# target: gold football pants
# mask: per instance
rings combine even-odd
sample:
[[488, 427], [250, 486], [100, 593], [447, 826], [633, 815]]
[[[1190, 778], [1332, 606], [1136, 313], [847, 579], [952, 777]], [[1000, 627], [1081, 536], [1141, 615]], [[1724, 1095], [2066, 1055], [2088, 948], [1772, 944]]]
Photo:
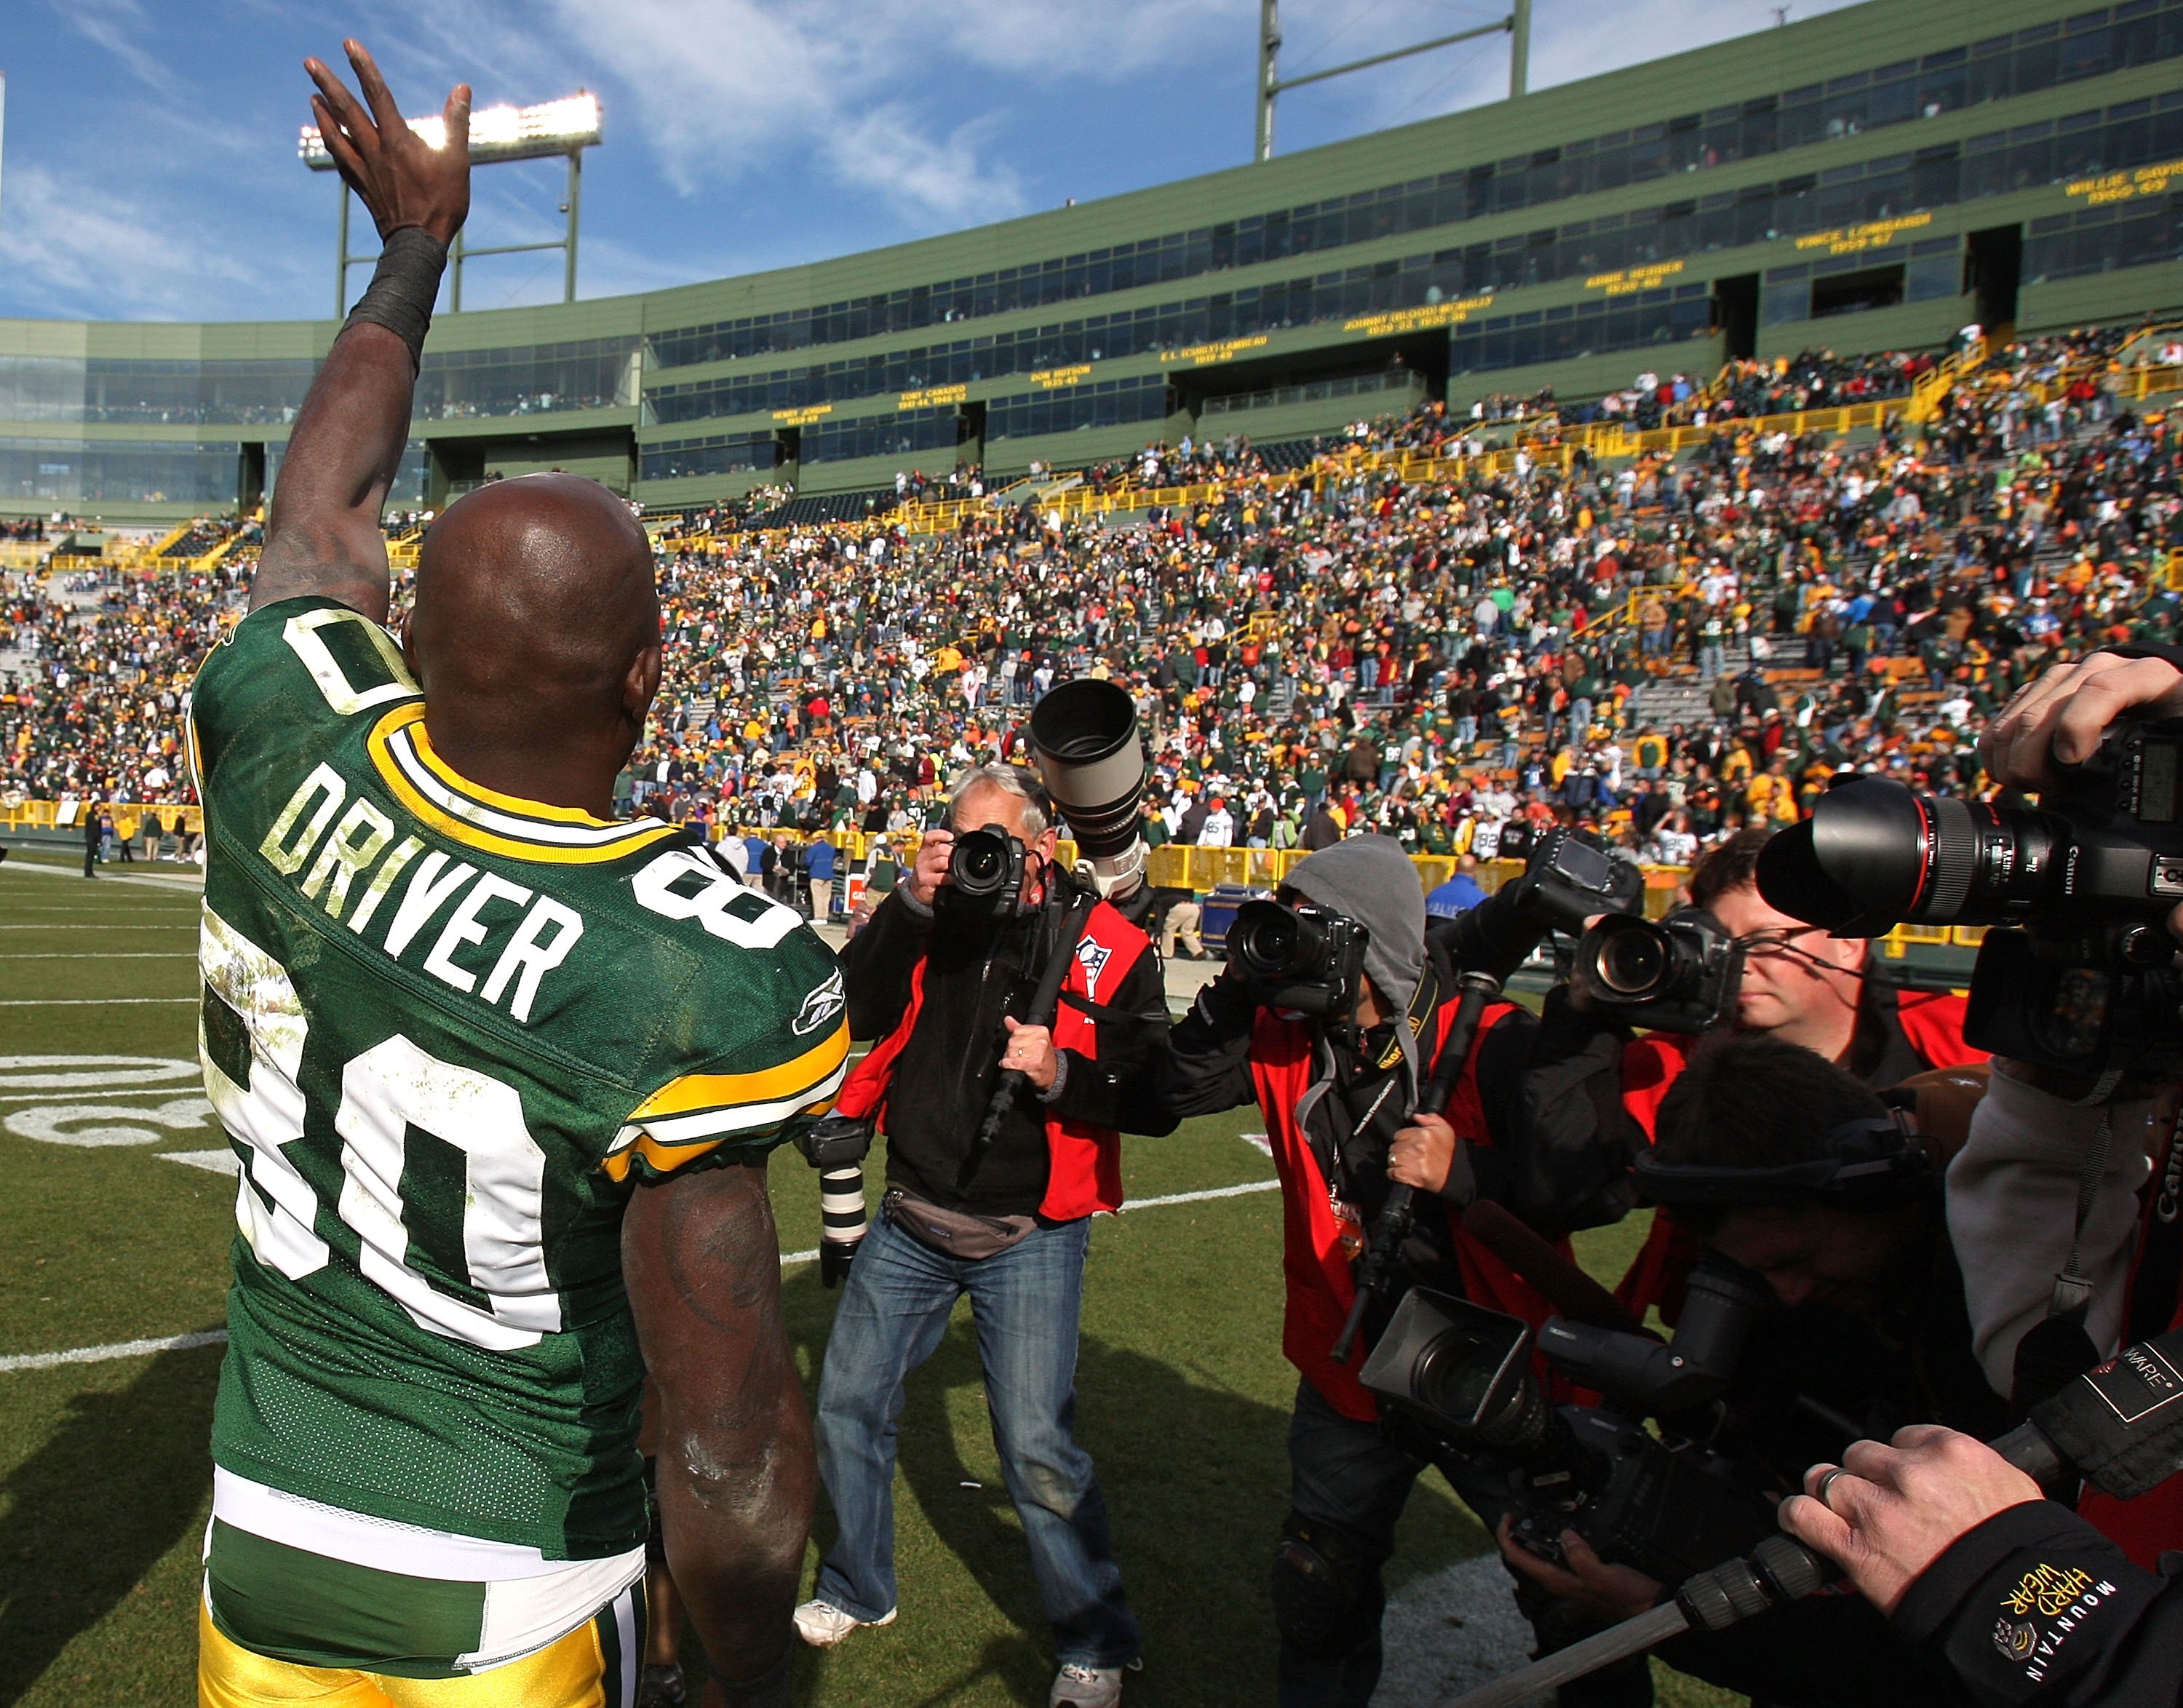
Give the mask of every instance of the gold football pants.
[[630, 1641], [617, 1625], [618, 1613], [633, 1594], [626, 1590], [597, 1616], [541, 1650], [483, 1672], [453, 1678], [414, 1679], [346, 1669], [309, 1666], [263, 1656], [236, 1644], [219, 1632], [200, 1598], [199, 1708], [628, 1708], [634, 1700], [643, 1640], [641, 1600]]

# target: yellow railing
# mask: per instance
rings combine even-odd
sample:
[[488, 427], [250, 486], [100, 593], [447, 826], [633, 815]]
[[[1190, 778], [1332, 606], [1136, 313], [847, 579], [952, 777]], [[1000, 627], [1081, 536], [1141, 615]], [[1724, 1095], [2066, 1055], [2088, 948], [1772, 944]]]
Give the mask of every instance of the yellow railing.
[[179, 523], [148, 550], [147, 555], [154, 559], [166, 557], [173, 547], [197, 526], [196, 520]]
[[135, 837], [146, 813], [154, 813], [170, 833], [179, 827], [192, 834], [203, 833], [202, 809], [195, 805], [31, 801], [11, 805], [0, 804], [0, 826], [11, 830], [81, 830], [86, 805], [95, 804], [111, 816], [118, 835]]
[[1919, 377], [1903, 414], [1908, 420], [1921, 424], [1932, 419], [1939, 412], [1942, 403], [1958, 380], [1980, 368], [1985, 361], [1990, 347], [1982, 334]]

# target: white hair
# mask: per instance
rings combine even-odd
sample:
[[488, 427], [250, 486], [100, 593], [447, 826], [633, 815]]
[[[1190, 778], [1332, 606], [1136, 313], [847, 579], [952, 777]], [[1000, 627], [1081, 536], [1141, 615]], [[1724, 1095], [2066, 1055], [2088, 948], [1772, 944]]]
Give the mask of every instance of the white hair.
[[1024, 769], [1002, 761], [969, 766], [951, 782], [948, 800], [948, 816], [952, 824], [959, 804], [975, 791], [991, 787], [1024, 802], [1023, 832], [1026, 840], [1034, 841], [1046, 832], [1049, 821], [1042, 802], [1043, 788], [1033, 783]]

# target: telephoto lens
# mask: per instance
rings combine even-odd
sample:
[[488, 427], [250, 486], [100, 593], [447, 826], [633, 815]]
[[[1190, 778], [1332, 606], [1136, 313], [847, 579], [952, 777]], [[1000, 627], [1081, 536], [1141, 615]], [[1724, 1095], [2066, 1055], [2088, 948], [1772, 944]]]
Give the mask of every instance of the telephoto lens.
[[1064, 818], [1098, 893], [1110, 903], [1149, 908], [1151, 897], [1144, 879], [1147, 854], [1139, 818], [1147, 764], [1131, 694], [1112, 681], [1086, 677], [1063, 683], [1041, 698], [1029, 719], [1034, 761]]
[[1991, 925], [2032, 919], [2061, 902], [2069, 853], [2075, 845], [2069, 821], [2055, 813], [1918, 793], [1886, 779], [1858, 778], [1820, 795], [1811, 818], [1775, 836], [1761, 854], [1757, 874], [1762, 896], [1779, 910], [1845, 936], [1879, 936], [1900, 923]]
[[822, 1222], [821, 1272], [823, 1284], [830, 1288], [847, 1271], [869, 1228], [860, 1167], [822, 1170], [819, 1179]]

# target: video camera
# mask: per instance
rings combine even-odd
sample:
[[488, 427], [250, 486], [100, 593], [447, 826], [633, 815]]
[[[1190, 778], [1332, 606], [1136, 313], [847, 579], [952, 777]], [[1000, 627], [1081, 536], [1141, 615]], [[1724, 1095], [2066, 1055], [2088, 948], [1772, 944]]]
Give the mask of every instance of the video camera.
[[[1573, 1529], [1602, 1555], [1671, 1583], [1748, 1550], [1777, 1527], [1773, 1508], [1753, 1482], [1708, 1444], [1722, 1394], [1753, 1324], [1775, 1301], [1758, 1277], [1714, 1255], [1692, 1268], [1688, 1300], [1674, 1342], [1554, 1316], [1534, 1336], [1522, 1319], [1421, 1288], [1408, 1292], [1359, 1374], [1363, 1384], [1444, 1448], [1503, 1475], [1514, 1517], [1513, 1538], [1530, 1553], [1559, 1562], [1562, 1532]], [[1577, 1383], [1604, 1394], [1598, 1405], [1553, 1405], [1530, 1364], [1534, 1348]], [[1658, 1434], [1645, 1427], [1647, 1416], [1661, 1420]]]
[[1736, 1002], [1745, 957], [1744, 949], [1708, 912], [1686, 908], [1656, 923], [1636, 914], [1609, 914], [1586, 932], [1578, 945], [1573, 976], [1596, 1012], [1614, 1021], [1682, 1033], [1704, 1032], [1731, 1014]]
[[1878, 936], [1902, 922], [2000, 926], [1986, 934], [1974, 972], [1965, 1035], [1978, 1048], [2058, 1069], [2084, 1071], [2183, 1047], [2183, 988], [2164, 919], [2183, 898], [2183, 720], [2136, 719], [2112, 726], [2097, 753], [2030, 809], [1919, 793], [1884, 779], [1854, 778], [1823, 795], [1810, 820], [1774, 837], [1758, 861], [1758, 887], [1769, 905], [1844, 937]]

